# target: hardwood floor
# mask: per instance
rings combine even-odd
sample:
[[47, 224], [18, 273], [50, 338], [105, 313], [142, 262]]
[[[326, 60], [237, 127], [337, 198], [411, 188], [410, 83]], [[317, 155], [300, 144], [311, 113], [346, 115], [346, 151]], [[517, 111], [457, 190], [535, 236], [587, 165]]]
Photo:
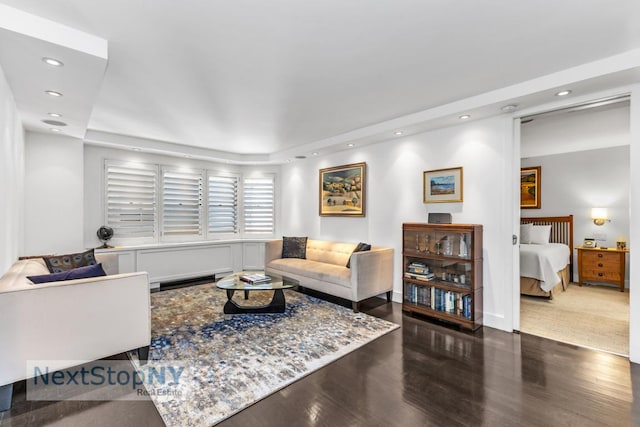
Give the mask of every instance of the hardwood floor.
[[[401, 324], [402, 328], [390, 333], [253, 405], [219, 424], [223, 426], [442, 426], [629, 426], [640, 425], [640, 365], [630, 364], [626, 358], [557, 342], [525, 334], [517, 335], [485, 327], [473, 334], [456, 330], [403, 314], [398, 303], [387, 304], [378, 298], [362, 303], [361, 310]], [[24, 426], [162, 426], [162, 422], [151, 401], [123, 402], [30, 402], [24, 400], [24, 391], [16, 390], [14, 409], [0, 414], [0, 425]]]

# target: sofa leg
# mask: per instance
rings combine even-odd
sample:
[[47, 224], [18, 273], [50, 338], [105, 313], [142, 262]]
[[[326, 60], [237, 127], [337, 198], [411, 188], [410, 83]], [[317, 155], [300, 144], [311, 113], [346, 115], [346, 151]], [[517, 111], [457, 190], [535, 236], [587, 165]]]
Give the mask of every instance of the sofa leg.
[[355, 314], [359, 312], [359, 302], [353, 301], [352, 302], [352, 308]]
[[1, 386], [0, 387], [0, 412], [9, 410], [11, 407], [12, 401], [13, 383]]
[[386, 294], [386, 298], [388, 303], [392, 302], [392, 291], [387, 291]]
[[148, 362], [150, 346], [145, 346], [137, 349], [138, 356], [139, 362], [140, 360], [140, 365], [144, 365]]

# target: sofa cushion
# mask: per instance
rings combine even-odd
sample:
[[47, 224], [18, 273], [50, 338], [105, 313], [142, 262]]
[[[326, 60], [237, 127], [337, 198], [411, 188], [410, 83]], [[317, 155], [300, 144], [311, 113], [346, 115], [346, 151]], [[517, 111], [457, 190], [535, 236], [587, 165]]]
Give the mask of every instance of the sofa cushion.
[[286, 259], [275, 259], [268, 264], [268, 267], [277, 270], [282, 273], [290, 273], [305, 277], [313, 277], [314, 279], [348, 287], [351, 287], [351, 271], [343, 266], [307, 260], [292, 258]]
[[[371, 245], [369, 244], [360, 242], [353, 251], [353, 253], [358, 252], [362, 252], [371, 250]], [[347, 268], [351, 268], [350, 267], [351, 256], [350, 255], [349, 260], [346, 265]]]
[[48, 274], [49, 272], [42, 258], [35, 258], [33, 259], [20, 260], [14, 263], [10, 268], [0, 279], [0, 292], [9, 292], [32, 288], [33, 284], [25, 277], [32, 275], [39, 275]]
[[96, 265], [91, 265], [51, 274], [32, 276], [27, 276], [28, 279], [35, 284], [80, 279], [95, 277], [106, 276], [106, 274], [101, 264], [94, 264]]
[[282, 258], [295, 258], [306, 259], [306, 253], [307, 237], [283, 237]]
[[53, 256], [47, 256], [43, 258], [48, 268], [50, 273], [56, 273], [65, 271], [80, 267], [97, 264], [93, 248], [84, 252], [80, 253], [69, 254]]
[[316, 240], [309, 239], [307, 242], [306, 258], [314, 261], [337, 265], [344, 268], [352, 253], [356, 246], [356, 244]]

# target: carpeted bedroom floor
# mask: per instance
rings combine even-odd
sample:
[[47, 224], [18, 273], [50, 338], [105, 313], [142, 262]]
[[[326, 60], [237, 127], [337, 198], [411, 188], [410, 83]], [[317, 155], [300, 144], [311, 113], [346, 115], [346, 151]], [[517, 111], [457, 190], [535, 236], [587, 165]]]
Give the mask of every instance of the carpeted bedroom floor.
[[572, 344], [598, 349], [622, 355], [629, 355], [629, 294], [627, 289], [623, 294], [618, 288], [605, 286], [587, 285], [580, 287], [573, 282], [565, 292], [556, 293], [553, 300], [541, 297], [521, 296], [521, 332]]

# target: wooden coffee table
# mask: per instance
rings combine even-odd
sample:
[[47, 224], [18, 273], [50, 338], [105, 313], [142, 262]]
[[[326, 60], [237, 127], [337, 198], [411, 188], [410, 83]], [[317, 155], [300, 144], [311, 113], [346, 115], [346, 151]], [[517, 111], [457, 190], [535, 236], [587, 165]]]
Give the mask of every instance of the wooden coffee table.
[[[240, 276], [247, 274], [254, 274], [257, 272], [238, 272], [219, 280], [216, 284], [217, 288], [226, 290], [228, 300], [225, 304], [223, 310], [225, 314], [265, 313], [282, 313], [285, 311], [286, 303], [283, 290], [293, 288], [299, 285], [299, 282], [293, 279], [272, 274], [268, 275], [272, 281], [254, 284], [248, 283], [241, 280]], [[245, 300], [248, 299], [249, 292], [260, 290], [273, 290], [274, 292], [272, 300], [269, 304], [257, 306], [241, 306], [231, 299], [236, 291], [244, 291]]]

